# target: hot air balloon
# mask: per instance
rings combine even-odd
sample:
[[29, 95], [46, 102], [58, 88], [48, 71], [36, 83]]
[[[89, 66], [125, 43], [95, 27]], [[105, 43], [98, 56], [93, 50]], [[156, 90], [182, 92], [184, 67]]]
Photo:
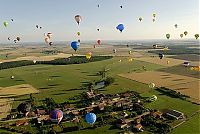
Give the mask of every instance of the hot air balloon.
[[96, 48], [96, 45], [93, 45], [93, 48]]
[[100, 31], [100, 29], [97, 29], [97, 31]]
[[47, 37], [50, 39], [52, 37], [52, 33], [50, 31], [48, 34], [47, 32]]
[[157, 100], [157, 96], [156, 95], [152, 95], [150, 98], [150, 101], [156, 101]]
[[33, 60], [34, 65], [37, 61], [35, 60]]
[[8, 38], [9, 42], [11, 40], [9, 36]]
[[155, 84], [154, 83], [150, 83], [149, 86], [149, 88], [154, 88], [155, 86]]
[[80, 32], [77, 32], [77, 35], [80, 36]]
[[156, 17], [156, 13], [154, 13], [151, 15], [155, 18]]
[[81, 41], [79, 38], [78, 40], [79, 44]]
[[38, 24], [37, 26], [36, 24], [36, 28], [39, 28]]
[[3, 22], [3, 24], [6, 28], [8, 26], [8, 22]]
[[101, 40], [97, 40], [98, 45], [102, 44], [101, 43]]
[[14, 40], [14, 43], [17, 43], [17, 40]]
[[180, 34], [180, 36], [182, 39], [184, 35], [182, 34]]
[[113, 53], [116, 53], [117, 50], [115, 49], [113, 49]]
[[85, 117], [87, 123], [91, 125], [95, 123], [96, 119], [96, 115], [93, 113], [87, 113]]
[[11, 19], [12, 22], [15, 20]]
[[19, 41], [20, 41], [20, 37], [17, 37], [16, 40]]
[[166, 34], [166, 38], [169, 39], [170, 38], [170, 34]]
[[194, 35], [197, 40], [199, 38], [199, 34], [196, 34]]
[[121, 32], [123, 31], [125, 27], [124, 26], [123, 24], [120, 24], [115, 28]]
[[123, 6], [120, 6], [120, 8], [123, 8]]
[[90, 59], [92, 57], [92, 53], [91, 52], [87, 52], [89, 53], [85, 53], [87, 54], [85, 55], [87, 59]]
[[155, 18], [153, 18], [152, 21], [155, 22]]
[[39, 28], [42, 29], [42, 27]]
[[12, 76], [9, 78], [13, 79], [16, 77]]
[[128, 61], [131, 62], [134, 60], [131, 58], [129, 58]]
[[130, 50], [129, 53], [130, 54], [133, 52]]
[[49, 45], [52, 46], [53, 44], [53, 42], [49, 42]]
[[77, 50], [78, 49], [80, 44], [78, 43], [80, 42], [74, 41], [72, 43], [71, 41], [71, 46], [76, 52]]
[[177, 24], [174, 25], [176, 29], [178, 26]]
[[75, 18], [75, 20], [78, 24], [79, 25], [82, 19], [83, 18], [79, 15], [76, 15]]
[[45, 43], [48, 44], [49, 44], [49, 37], [45, 37]]
[[143, 18], [141, 16], [139, 19], [140, 23], [141, 22]]
[[159, 57], [161, 60], [164, 56], [164, 54], [160, 53], [159, 52]]
[[55, 122], [59, 124], [61, 121], [63, 117], [63, 112], [60, 110], [54, 110], [50, 112], [50, 118], [52, 122]]
[[187, 36], [188, 32], [186, 31], [185, 30], [184, 35]]
[[167, 61], [167, 64], [171, 63], [169, 62], [171, 61]]
[[99, 8], [100, 6], [98, 3], [97, 7]]

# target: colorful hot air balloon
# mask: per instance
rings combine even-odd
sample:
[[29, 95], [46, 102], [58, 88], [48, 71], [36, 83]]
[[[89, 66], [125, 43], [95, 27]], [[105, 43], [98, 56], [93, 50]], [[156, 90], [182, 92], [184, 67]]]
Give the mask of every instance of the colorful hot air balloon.
[[77, 35], [80, 36], [80, 32], [77, 32]]
[[184, 35], [182, 34], [180, 34], [180, 36], [182, 39]]
[[174, 28], [178, 28], [178, 24], [173, 25], [176, 27]]
[[96, 119], [96, 115], [93, 113], [87, 113], [85, 117], [87, 123], [91, 125], [95, 123]]
[[184, 35], [187, 36], [188, 32], [186, 31], [185, 30]]
[[79, 15], [76, 15], [75, 18], [75, 20], [78, 24], [79, 25], [82, 19], [83, 18]]
[[113, 49], [113, 53], [116, 53], [117, 50], [115, 49]]
[[45, 37], [45, 43], [48, 44], [49, 44], [49, 37]]
[[164, 54], [160, 53], [159, 52], [159, 57], [161, 60], [164, 56]]
[[170, 38], [170, 34], [166, 34], [166, 38], [169, 39]]
[[74, 41], [72, 43], [71, 41], [71, 46], [76, 52], [77, 50], [78, 49], [80, 44], [78, 43], [80, 42]]
[[121, 32], [123, 31], [125, 27], [124, 26], [123, 24], [120, 24], [115, 28]]
[[20, 41], [20, 37], [17, 37], [16, 40], [19, 41]]
[[3, 24], [6, 28], [8, 26], [8, 22], [3, 22]]
[[139, 19], [140, 23], [141, 22], [143, 18], [141, 16]]
[[91, 52], [87, 52], [89, 53], [85, 53], [87, 54], [85, 55], [87, 59], [90, 59], [92, 57], [92, 53]]
[[51, 110], [50, 117], [51, 121], [54, 122], [58, 123], [58, 125], [61, 121], [63, 117], [63, 112], [60, 110], [53, 110], [52, 112]]
[[52, 33], [50, 31], [48, 34], [47, 32], [47, 37], [50, 39], [52, 37]]
[[98, 45], [102, 44], [101, 43], [101, 40], [97, 40]]
[[199, 34], [196, 34], [194, 35], [197, 40], [199, 38]]

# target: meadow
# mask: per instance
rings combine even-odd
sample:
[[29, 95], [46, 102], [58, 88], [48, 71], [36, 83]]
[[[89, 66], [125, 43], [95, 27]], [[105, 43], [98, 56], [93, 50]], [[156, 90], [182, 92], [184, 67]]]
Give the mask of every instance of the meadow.
[[[94, 81], [100, 80], [102, 78], [96, 74], [100, 71], [105, 68], [109, 70], [105, 75], [115, 78], [115, 82], [111, 85], [105, 88], [100, 90], [100, 92], [113, 94], [129, 90], [135, 91], [141, 93], [142, 96], [147, 97], [154, 95], [158, 96], [158, 100], [146, 106], [150, 108], [161, 109], [175, 109], [185, 113], [187, 116], [191, 116], [195, 112], [199, 110], [199, 106], [190, 102], [178, 99], [179, 98], [172, 98], [161, 93], [153, 89], [150, 89], [148, 85], [124, 78], [117, 75], [118, 74], [135, 72], [152, 71], [160, 69], [165, 68], [165, 66], [160, 65], [137, 60], [133, 60], [132, 62], [128, 61], [129, 57], [115, 57], [112, 59], [101, 61], [82, 64], [64, 65], [34, 65], [22, 67], [0, 70], [0, 86], [3, 87], [13, 86], [21, 84], [29, 84], [40, 91], [36, 94], [33, 94], [37, 101], [37, 105], [40, 105], [42, 100], [47, 97], [51, 97], [58, 103], [69, 101], [69, 98], [79, 94], [85, 91], [81, 88], [84, 83]], [[103, 132], [108, 133], [114, 133], [120, 130], [109, 130], [109, 127], [105, 127], [92, 130], [82, 130], [77, 133], [99, 133]], [[29, 95], [23, 95], [15, 97], [12, 105], [15, 109], [21, 101], [26, 101], [29, 97]], [[185, 125], [192, 125], [193, 121], [189, 121], [185, 122]], [[15, 76], [15, 79], [10, 79], [11, 74]], [[195, 117], [194, 121], [195, 122], [199, 121]], [[142, 69], [145, 65], [146, 70]], [[198, 130], [194, 130], [194, 132], [198, 132]], [[179, 128], [178, 126], [174, 131]], [[181, 131], [180, 129], [176, 131]]]

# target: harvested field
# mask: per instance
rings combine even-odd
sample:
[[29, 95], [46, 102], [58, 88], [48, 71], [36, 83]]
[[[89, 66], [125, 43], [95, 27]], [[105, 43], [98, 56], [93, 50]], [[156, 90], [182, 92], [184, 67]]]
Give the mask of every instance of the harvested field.
[[119, 74], [119, 76], [127, 78], [133, 80], [148, 84], [151, 83], [156, 83], [154, 84], [158, 87], [165, 87], [176, 91], [186, 95], [190, 96], [192, 101], [194, 101], [198, 103], [200, 103], [200, 87], [199, 83], [200, 81], [199, 79], [185, 76], [173, 74], [163, 72], [155, 71], [145, 71], [147, 72], [135, 73], [123, 74]]

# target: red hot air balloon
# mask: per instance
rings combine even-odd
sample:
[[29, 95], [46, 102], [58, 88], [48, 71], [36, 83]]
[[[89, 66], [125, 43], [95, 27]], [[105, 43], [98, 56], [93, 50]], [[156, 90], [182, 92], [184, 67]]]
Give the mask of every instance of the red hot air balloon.
[[98, 45], [102, 44], [101, 43], [101, 40], [97, 40]]

